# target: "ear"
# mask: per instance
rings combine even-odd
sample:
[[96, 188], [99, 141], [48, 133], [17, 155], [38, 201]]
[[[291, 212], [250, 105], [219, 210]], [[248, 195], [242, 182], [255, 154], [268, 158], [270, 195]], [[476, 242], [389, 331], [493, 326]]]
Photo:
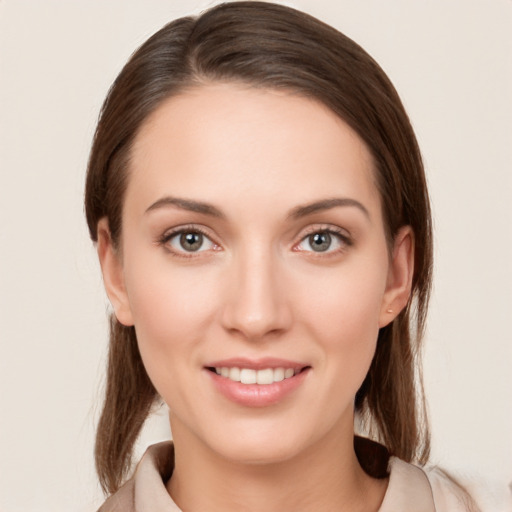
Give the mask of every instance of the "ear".
[[129, 326], [133, 325], [133, 321], [125, 286], [123, 268], [121, 256], [114, 246], [110, 234], [107, 218], [102, 218], [98, 223], [98, 234], [97, 251], [102, 272], [105, 289], [113, 308], [118, 321], [125, 326]]
[[414, 270], [414, 234], [410, 226], [404, 226], [398, 232], [394, 241], [385, 293], [384, 294], [379, 321], [379, 327], [383, 327], [387, 325], [395, 319], [407, 304], [410, 297]]

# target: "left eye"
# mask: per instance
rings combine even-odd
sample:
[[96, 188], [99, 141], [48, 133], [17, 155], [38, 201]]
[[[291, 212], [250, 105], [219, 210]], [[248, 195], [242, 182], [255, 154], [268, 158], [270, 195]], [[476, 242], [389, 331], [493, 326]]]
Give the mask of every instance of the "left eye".
[[343, 245], [343, 241], [341, 235], [330, 231], [325, 230], [323, 231], [318, 231], [310, 234], [303, 239], [298, 246], [299, 250], [306, 251], [310, 251], [319, 253], [326, 252], [331, 252], [340, 249]]
[[207, 236], [200, 232], [191, 230], [192, 231], [185, 231], [176, 233], [168, 238], [168, 243], [171, 247], [171, 248], [177, 252], [200, 252], [212, 249], [215, 245]]

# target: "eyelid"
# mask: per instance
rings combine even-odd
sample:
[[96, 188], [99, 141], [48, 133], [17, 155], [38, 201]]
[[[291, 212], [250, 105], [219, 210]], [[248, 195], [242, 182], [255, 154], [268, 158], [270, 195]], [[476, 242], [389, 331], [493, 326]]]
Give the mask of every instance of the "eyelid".
[[[298, 242], [293, 245], [293, 250], [300, 252], [311, 253], [318, 257], [324, 256], [325, 257], [342, 252], [348, 247], [352, 246], [354, 243], [352, 236], [347, 230], [334, 225], [326, 224], [321, 224], [317, 225], [309, 226], [300, 233]], [[320, 251], [316, 252], [298, 248], [298, 246], [304, 242], [308, 237], [317, 233], [327, 233], [337, 238], [344, 247], [334, 250]]]
[[[197, 257], [208, 251], [212, 250], [216, 251], [221, 250], [221, 246], [216, 241], [208, 229], [200, 225], [194, 224], [187, 224], [174, 227], [167, 230], [157, 239], [157, 244], [164, 246], [168, 252], [176, 256], [186, 258], [192, 258]], [[195, 233], [199, 233], [204, 237], [209, 240], [214, 247], [210, 249], [194, 251], [190, 251], [180, 250], [170, 246], [169, 242], [174, 238], [184, 233]]]

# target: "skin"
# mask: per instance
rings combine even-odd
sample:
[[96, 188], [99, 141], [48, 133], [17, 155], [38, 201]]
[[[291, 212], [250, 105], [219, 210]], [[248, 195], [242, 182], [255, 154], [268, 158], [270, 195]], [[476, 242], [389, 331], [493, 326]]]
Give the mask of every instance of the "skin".
[[[123, 213], [123, 234], [119, 250], [112, 246], [106, 218], [99, 222], [98, 250], [107, 291], [119, 322], [135, 326], [142, 358], [153, 384], [168, 405], [176, 451], [175, 472], [166, 486], [178, 505], [187, 511], [264, 510], [378, 510], [388, 482], [371, 478], [363, 472], [353, 451], [354, 397], [371, 364], [379, 328], [391, 322], [408, 301], [413, 267], [413, 235], [408, 227], [401, 228], [392, 247], [387, 246], [378, 190], [375, 185], [372, 158], [364, 143], [340, 118], [318, 102], [287, 93], [250, 88], [235, 84], [209, 84], [190, 90], [163, 103], [142, 126], [135, 141]], [[299, 387], [276, 403], [263, 407], [247, 407], [233, 402], [217, 391], [204, 367], [208, 362], [235, 357], [276, 357], [306, 363], [310, 369]], [[184, 249], [173, 229], [203, 230], [205, 243], [195, 253]], [[350, 199], [348, 203], [294, 215], [303, 206], [334, 198]], [[309, 235], [332, 230], [330, 247], [314, 252]], [[213, 205], [216, 215], [208, 211], [190, 211], [187, 204], [169, 201], [169, 197]]]

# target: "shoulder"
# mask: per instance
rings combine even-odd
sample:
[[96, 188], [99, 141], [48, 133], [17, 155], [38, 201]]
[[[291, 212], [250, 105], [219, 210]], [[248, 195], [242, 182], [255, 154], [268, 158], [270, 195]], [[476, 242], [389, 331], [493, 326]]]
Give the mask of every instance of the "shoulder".
[[382, 503], [379, 512], [398, 512], [414, 510], [416, 512], [478, 512], [466, 490], [454, 479], [440, 469], [431, 467], [420, 467], [406, 462], [396, 457], [390, 456], [385, 447], [365, 437], [355, 436], [354, 441], [354, 447], [361, 465], [368, 474], [376, 478], [388, 477], [388, 487]]
[[437, 467], [427, 467], [423, 469], [429, 480], [436, 505], [436, 509], [440, 511], [446, 510], [449, 511], [480, 512], [480, 510], [463, 484], [457, 480], [445, 471]]
[[427, 476], [421, 468], [405, 462], [395, 457], [390, 457], [388, 466], [389, 476], [388, 487], [382, 503], [379, 512], [385, 512], [408, 511], [413, 510], [416, 512], [436, 512], [432, 489]]
[[148, 511], [161, 510], [172, 511], [179, 510], [171, 499], [166, 490], [165, 484], [172, 474], [174, 459], [174, 450], [171, 442], [163, 442], [149, 447], [139, 463], [133, 476], [115, 493], [109, 497], [97, 512], [134, 512], [139, 510]]
[[134, 503], [134, 479], [132, 478], [125, 483], [116, 493], [110, 496], [98, 510], [97, 512], [135, 512]]
[[458, 474], [456, 476], [436, 466], [432, 466], [424, 469], [430, 483], [436, 502], [437, 510], [480, 512], [512, 512], [512, 483], [508, 483], [503, 480], [494, 480], [482, 474], [475, 473], [462, 475]]
[[379, 512], [390, 512], [398, 510], [414, 510], [418, 512], [479, 512], [478, 508], [468, 493], [456, 480], [440, 469], [432, 467], [426, 467], [422, 468], [405, 462], [395, 457], [391, 457], [389, 463], [389, 480], [388, 489]]

